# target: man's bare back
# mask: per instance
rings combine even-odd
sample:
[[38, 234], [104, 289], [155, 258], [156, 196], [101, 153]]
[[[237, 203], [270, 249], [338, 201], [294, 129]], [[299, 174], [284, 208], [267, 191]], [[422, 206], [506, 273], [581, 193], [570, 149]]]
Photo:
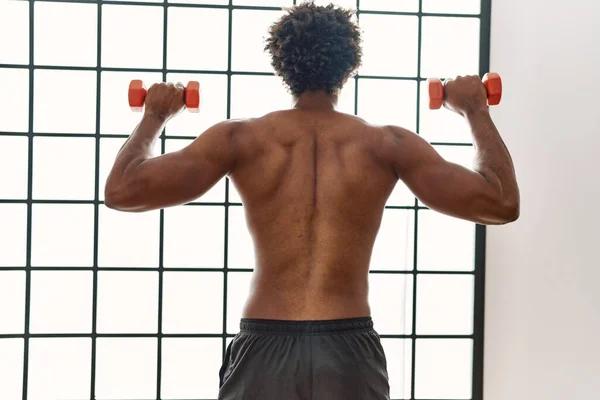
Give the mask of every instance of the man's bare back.
[[380, 225], [385, 204], [398, 179], [391, 165], [380, 158], [382, 129], [370, 125], [358, 118], [330, 110], [294, 110], [275, 112], [247, 122], [238, 135], [240, 160], [230, 176], [243, 200], [249, 228], [255, 243], [256, 266], [250, 295], [243, 316], [249, 318], [307, 320], [350, 318], [370, 315], [368, 300], [368, 272], [372, 249]]
[[[274, 112], [261, 118], [244, 121], [237, 134], [238, 161], [229, 175], [243, 199], [249, 228], [254, 241], [256, 253], [256, 269], [249, 298], [243, 313], [243, 317], [259, 319], [321, 320], [370, 316], [368, 297], [368, 274], [371, 255], [387, 200], [397, 182], [402, 179], [421, 201], [433, 209], [460, 218], [486, 224], [501, 224], [514, 221], [519, 213], [519, 194], [510, 157], [486, 109], [470, 111], [464, 115], [472, 129], [475, 142], [480, 151], [476, 172], [444, 160], [420, 137], [399, 127], [372, 125], [362, 119], [335, 111], [328, 99], [317, 93], [305, 93], [292, 110]], [[463, 90], [478, 93], [480, 83], [477, 77], [457, 79]]]
[[[357, 117], [334, 111], [336, 98], [320, 92], [305, 92], [298, 98], [293, 109], [274, 112], [260, 118], [228, 121], [215, 125], [182, 150], [153, 158], [149, 156], [153, 140], [167, 121], [162, 116], [147, 113], [119, 154], [107, 182], [105, 193], [106, 205], [123, 211], [140, 212], [182, 204], [199, 198], [225, 176], [231, 177], [243, 200], [248, 224], [256, 249], [255, 272], [251, 291], [243, 317], [262, 319], [313, 320], [350, 318], [370, 315], [368, 300], [368, 269], [373, 245], [378, 232], [385, 204], [396, 183], [401, 179], [422, 203], [434, 210], [455, 217], [483, 224], [501, 224], [514, 221], [519, 215], [519, 192], [510, 156], [487, 110], [485, 91], [479, 77], [459, 77], [447, 85], [447, 106], [463, 114], [472, 131], [477, 154], [474, 171], [445, 160], [420, 136], [396, 126], [374, 126]], [[167, 99], [180, 95], [181, 88], [162, 84], [149, 91], [149, 99]]]

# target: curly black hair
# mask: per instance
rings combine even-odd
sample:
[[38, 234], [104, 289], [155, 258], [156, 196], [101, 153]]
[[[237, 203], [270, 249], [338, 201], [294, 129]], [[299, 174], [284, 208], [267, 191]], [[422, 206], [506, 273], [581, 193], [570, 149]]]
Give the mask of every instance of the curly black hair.
[[297, 96], [306, 91], [313, 90], [325, 90], [329, 95], [336, 94], [359, 66], [362, 58], [361, 33], [357, 24], [351, 20], [355, 12], [334, 5], [318, 6], [311, 1], [290, 8], [287, 13], [270, 27], [265, 49], [270, 53], [276, 74], [282, 78], [292, 95]]

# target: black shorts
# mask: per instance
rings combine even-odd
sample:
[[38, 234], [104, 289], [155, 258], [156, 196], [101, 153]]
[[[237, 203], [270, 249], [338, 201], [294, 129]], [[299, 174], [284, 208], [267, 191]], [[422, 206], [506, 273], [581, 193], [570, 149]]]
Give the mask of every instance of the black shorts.
[[370, 317], [329, 321], [283, 321], [242, 319], [240, 326], [241, 330], [227, 348], [226, 356], [220, 372], [220, 383], [219, 400], [385, 400], [389, 400], [389, 387], [386, 358], [378, 335]]

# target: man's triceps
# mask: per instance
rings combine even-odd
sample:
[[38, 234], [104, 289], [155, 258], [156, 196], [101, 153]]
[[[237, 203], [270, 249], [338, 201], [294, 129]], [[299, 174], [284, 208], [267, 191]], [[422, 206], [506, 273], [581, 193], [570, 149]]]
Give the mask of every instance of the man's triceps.
[[492, 187], [480, 173], [446, 160], [426, 141], [422, 137], [401, 128], [395, 132], [394, 165], [398, 176], [422, 203], [433, 210], [451, 216], [479, 223], [488, 223], [496, 220], [494, 208], [498, 202], [498, 197], [494, 192]]

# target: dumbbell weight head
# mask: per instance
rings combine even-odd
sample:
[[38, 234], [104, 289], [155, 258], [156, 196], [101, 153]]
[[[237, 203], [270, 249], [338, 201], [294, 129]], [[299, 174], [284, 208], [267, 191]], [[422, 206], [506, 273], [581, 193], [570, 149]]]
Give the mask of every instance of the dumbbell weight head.
[[147, 92], [142, 81], [140, 80], [131, 80], [128, 91], [128, 99], [129, 105], [133, 111], [140, 111], [142, 110]]
[[494, 106], [500, 104], [502, 96], [502, 81], [498, 73], [486, 73], [483, 79], [483, 83], [486, 89], [488, 97], [488, 106]]
[[190, 81], [187, 86], [185, 90], [185, 102], [187, 109], [191, 112], [199, 112], [200, 100], [200, 89], [199, 82], [195, 81]]
[[437, 78], [428, 78], [427, 82], [428, 84], [429, 104], [429, 108], [433, 110], [439, 109], [443, 106], [444, 100], [444, 86], [441, 80]]

